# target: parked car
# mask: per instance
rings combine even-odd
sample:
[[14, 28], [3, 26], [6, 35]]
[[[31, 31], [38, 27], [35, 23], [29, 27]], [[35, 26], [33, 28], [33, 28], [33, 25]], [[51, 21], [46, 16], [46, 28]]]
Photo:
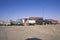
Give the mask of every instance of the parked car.
[[51, 24], [51, 19], [46, 19], [42, 22], [46, 25], [47, 24]]
[[51, 24], [58, 24], [58, 20], [53, 20], [55, 19], [51, 20]]
[[44, 22], [44, 24], [57, 24], [58, 22], [58, 20], [50, 19], [45, 19]]
[[43, 24], [43, 19], [37, 19], [36, 22], [36, 24], [41, 25]]
[[17, 21], [16, 19], [16, 25], [23, 25], [23, 20], [22, 19], [18, 19]]

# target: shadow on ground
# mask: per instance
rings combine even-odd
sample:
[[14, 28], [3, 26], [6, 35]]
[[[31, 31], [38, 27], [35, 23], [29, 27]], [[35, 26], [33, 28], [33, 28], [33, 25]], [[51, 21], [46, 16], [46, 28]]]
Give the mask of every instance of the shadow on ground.
[[43, 39], [35, 38], [28, 38], [25, 40], [41, 40]]

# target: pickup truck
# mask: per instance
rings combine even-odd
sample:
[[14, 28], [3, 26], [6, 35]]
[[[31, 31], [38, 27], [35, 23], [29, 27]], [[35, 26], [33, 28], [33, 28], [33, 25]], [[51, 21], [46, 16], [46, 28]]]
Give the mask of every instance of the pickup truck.
[[34, 20], [27, 20], [27, 24], [29, 25], [33, 25], [37, 22]]

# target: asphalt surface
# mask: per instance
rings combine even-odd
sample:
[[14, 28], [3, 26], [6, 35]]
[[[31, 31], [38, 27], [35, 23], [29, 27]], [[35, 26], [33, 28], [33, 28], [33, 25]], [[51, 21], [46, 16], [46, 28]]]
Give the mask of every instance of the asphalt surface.
[[32, 26], [34, 25], [28, 26], [0, 26], [0, 40], [30, 40], [28, 39], [33, 40], [39, 40], [37, 39], [42, 40], [60, 40], [60, 24], [56, 25], [36, 25]]

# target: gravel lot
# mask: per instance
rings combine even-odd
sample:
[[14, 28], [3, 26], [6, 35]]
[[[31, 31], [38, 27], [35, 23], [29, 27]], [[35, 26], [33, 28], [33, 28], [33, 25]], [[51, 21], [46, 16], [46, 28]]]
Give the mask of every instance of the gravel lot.
[[60, 40], [60, 24], [56, 24], [58, 25], [36, 25], [32, 26], [34, 25], [28, 26], [0, 26], [0, 40], [27, 40], [29, 38], [37, 38], [41, 40]]

